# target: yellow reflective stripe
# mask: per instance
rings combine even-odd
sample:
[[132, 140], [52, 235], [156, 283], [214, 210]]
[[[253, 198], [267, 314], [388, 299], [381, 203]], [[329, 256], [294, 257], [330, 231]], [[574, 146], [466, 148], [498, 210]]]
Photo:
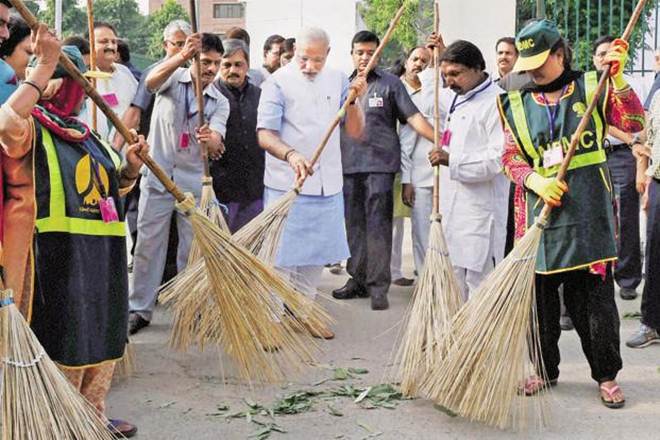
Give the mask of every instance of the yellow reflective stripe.
[[[577, 154], [572, 158], [568, 169], [571, 170], [584, 167], [602, 163], [606, 161], [606, 155], [603, 149], [599, 149], [599, 150], [587, 153]], [[549, 168], [536, 167], [535, 171], [544, 177], [550, 177], [557, 174], [561, 164], [559, 164]]]
[[48, 217], [36, 220], [36, 225], [39, 233], [52, 232], [68, 232], [81, 235], [104, 236], [116, 236], [121, 237], [125, 236], [125, 226], [123, 222], [118, 222], [106, 223], [101, 220], [94, 220], [65, 217]]
[[[587, 108], [592, 101], [593, 101], [596, 88], [598, 84], [598, 79], [597, 72], [593, 71], [590, 71], [585, 74], [585, 81], [586, 101]], [[597, 142], [598, 148], [602, 148], [603, 140], [603, 123], [597, 105], [592, 115], [596, 130]]]
[[[101, 220], [74, 218], [66, 216], [66, 204], [64, 188], [56, 149], [51, 134], [42, 126], [42, 144], [46, 151], [46, 156], [49, 169], [50, 196], [49, 211], [49, 216], [36, 220], [36, 227], [40, 233], [51, 232], [67, 232], [76, 234], [98, 236], [113, 236], [124, 237], [126, 233], [124, 222], [118, 222], [106, 223]], [[112, 156], [115, 162], [117, 153]]]
[[105, 141], [99, 138], [97, 138], [103, 146], [108, 154], [114, 165], [116, 170], [120, 170], [122, 158], [120, 154]]
[[532, 159], [534, 163], [534, 168], [538, 168], [540, 164], [540, 157], [538, 154], [532, 141], [527, 122], [523, 103], [520, 91], [515, 91], [508, 94], [512, 113], [517, 133], [523, 145], [522, 146], [525, 151]]

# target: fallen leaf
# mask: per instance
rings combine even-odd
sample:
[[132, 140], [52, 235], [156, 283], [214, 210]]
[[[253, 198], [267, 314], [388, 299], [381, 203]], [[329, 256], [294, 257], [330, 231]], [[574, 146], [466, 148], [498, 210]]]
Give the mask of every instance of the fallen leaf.
[[333, 376], [333, 380], [346, 380], [350, 375], [350, 374], [347, 369], [343, 368], [335, 368], [334, 371]]
[[343, 413], [342, 413], [333, 406], [329, 404], [328, 406], [329, 412], [330, 414], [334, 416], [341, 417], [343, 416]]
[[359, 403], [367, 397], [367, 396], [370, 392], [372, 388], [373, 387], [367, 387], [354, 401], [354, 403]]
[[352, 367], [348, 369], [348, 372], [354, 374], [359, 374], [361, 375], [369, 373], [369, 370], [368, 370], [364, 368], [352, 368]]

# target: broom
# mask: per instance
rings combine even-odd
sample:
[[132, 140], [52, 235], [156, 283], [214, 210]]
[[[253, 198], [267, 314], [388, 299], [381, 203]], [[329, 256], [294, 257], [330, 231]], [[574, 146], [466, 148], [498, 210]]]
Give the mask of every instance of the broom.
[[[288, 367], [298, 368], [312, 359], [312, 348], [316, 348], [311, 337], [302, 337], [300, 324], [293, 322], [273, 322], [271, 318], [280, 308], [281, 302], [285, 302], [295, 313], [303, 313], [311, 308], [317, 312], [310, 315], [312, 325], [320, 328], [319, 317], [327, 316], [318, 305], [297, 294], [294, 288], [244, 248], [231, 241], [230, 237], [207, 218], [195, 206], [194, 197], [184, 194], [146, 152], [142, 151], [140, 157], [153, 174], [174, 197], [177, 201], [177, 208], [190, 217], [194, 238], [200, 246], [214, 298], [222, 312], [217, 318], [222, 324], [223, 334], [221, 343], [237, 365], [240, 375], [250, 380], [254, 379], [275, 380], [282, 378]], [[64, 54], [60, 54], [59, 63], [96, 103], [111, 121], [119, 133], [130, 142], [134, 142], [135, 138], [109, 106]], [[32, 29], [36, 29], [40, 24], [21, 0], [11, 0], [12, 4]], [[281, 346], [282, 352], [278, 363], [264, 353], [263, 346]]]
[[95, 440], [110, 440], [116, 438], [115, 434], [108, 429], [107, 422], [100, 418], [95, 408], [77, 391], [47, 354], [14, 304], [11, 290], [3, 290], [0, 285], [0, 354], [2, 358], [2, 440], [74, 440], [78, 439]]
[[[431, 218], [429, 245], [426, 252], [423, 271], [413, 293], [413, 298], [404, 318], [404, 331], [397, 355], [402, 393], [411, 396], [415, 395], [421, 382], [436, 363], [444, 356], [438, 349], [441, 338], [448, 333], [451, 320], [463, 303], [461, 292], [455, 277], [442, 227], [442, 218], [439, 212], [439, 166], [434, 166], [433, 207]], [[433, 49], [434, 67], [434, 148], [439, 148], [439, 133], [440, 121], [438, 100], [439, 94], [439, 47]], [[434, 32], [438, 34], [438, 3], [434, 2]]]
[[[530, 413], [543, 425], [547, 420], [544, 393], [538, 393], [539, 398], [524, 397], [519, 388], [528, 376], [537, 375], [547, 383], [547, 378], [541, 357], [535, 294], [535, 267], [540, 240], [552, 208], [547, 203], [534, 224], [511, 252], [484, 281], [457, 315], [452, 323], [451, 341], [445, 339], [447, 354], [434, 370], [440, 373], [430, 376], [423, 387], [428, 396], [444, 407], [463, 417], [502, 428], [524, 426]], [[558, 181], [564, 179], [579, 139], [586, 127], [609, 77], [610, 65], [603, 70], [593, 97], [573, 136], [557, 176]], [[639, 0], [621, 39], [628, 39], [643, 9], [645, 0]]]
[[[219, 327], [223, 324], [214, 317], [222, 313], [222, 309], [216, 309], [214, 304], [208, 302], [208, 289], [205, 282], [201, 280], [200, 275], [203, 271], [201, 265], [188, 268], [163, 287], [160, 294], [161, 300], [173, 310], [173, 328], [169, 345], [180, 350], [185, 350], [195, 343], [202, 347], [206, 344], [213, 343], [218, 335], [223, 334]], [[302, 188], [297, 185], [235, 233], [231, 240], [244, 247], [266, 263], [273, 265], [281, 236], [285, 226], [288, 215], [297, 196]], [[310, 161], [312, 168], [318, 160], [332, 134], [341, 121], [348, 107], [357, 97], [356, 92], [351, 90], [348, 97], [317, 147]], [[384, 47], [389, 40], [406, 7], [405, 0], [392, 21], [386, 33], [364, 72], [365, 76], [374, 68]], [[323, 316], [309, 320], [317, 311], [312, 307], [301, 314], [294, 312], [287, 302], [283, 301], [294, 316], [303, 316], [313, 330], [315, 321], [320, 323], [324, 321]], [[186, 292], [180, 296], [177, 292]], [[280, 316], [280, 312], [273, 316]]]

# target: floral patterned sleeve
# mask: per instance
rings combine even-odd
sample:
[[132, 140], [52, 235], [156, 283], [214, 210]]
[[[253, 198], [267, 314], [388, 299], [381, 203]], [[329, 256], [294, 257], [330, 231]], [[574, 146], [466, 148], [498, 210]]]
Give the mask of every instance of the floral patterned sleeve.
[[517, 185], [523, 186], [527, 176], [533, 172], [533, 168], [529, 164], [524, 157], [509, 128], [504, 126], [505, 144], [502, 159], [502, 163], [505, 174]]
[[609, 89], [606, 115], [608, 124], [616, 127], [625, 132], [632, 133], [637, 133], [642, 131], [644, 127], [645, 114], [643, 106], [638, 97], [631, 87], [629, 87], [621, 91], [615, 91], [610, 87]]

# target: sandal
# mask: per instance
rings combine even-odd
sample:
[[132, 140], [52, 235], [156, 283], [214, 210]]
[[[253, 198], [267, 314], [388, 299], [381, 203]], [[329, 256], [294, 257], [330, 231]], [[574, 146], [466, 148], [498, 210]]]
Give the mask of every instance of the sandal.
[[[625, 404], [625, 399], [618, 402], [614, 401], [614, 395], [620, 391], [621, 391], [619, 385], [615, 383], [613, 386], [609, 387], [601, 383], [599, 387], [601, 392], [601, 401], [603, 405], [611, 409], [615, 409], [622, 408]], [[608, 400], [603, 396], [602, 392], [606, 393], [609, 400]]]
[[130, 423], [123, 420], [117, 419], [109, 419], [108, 428], [116, 438], [130, 438], [136, 435], [138, 430], [136, 426]]
[[520, 395], [531, 396], [535, 395], [539, 393], [543, 390], [557, 385], [557, 379], [553, 379], [546, 382], [538, 376], [530, 376], [519, 389], [518, 394]]

